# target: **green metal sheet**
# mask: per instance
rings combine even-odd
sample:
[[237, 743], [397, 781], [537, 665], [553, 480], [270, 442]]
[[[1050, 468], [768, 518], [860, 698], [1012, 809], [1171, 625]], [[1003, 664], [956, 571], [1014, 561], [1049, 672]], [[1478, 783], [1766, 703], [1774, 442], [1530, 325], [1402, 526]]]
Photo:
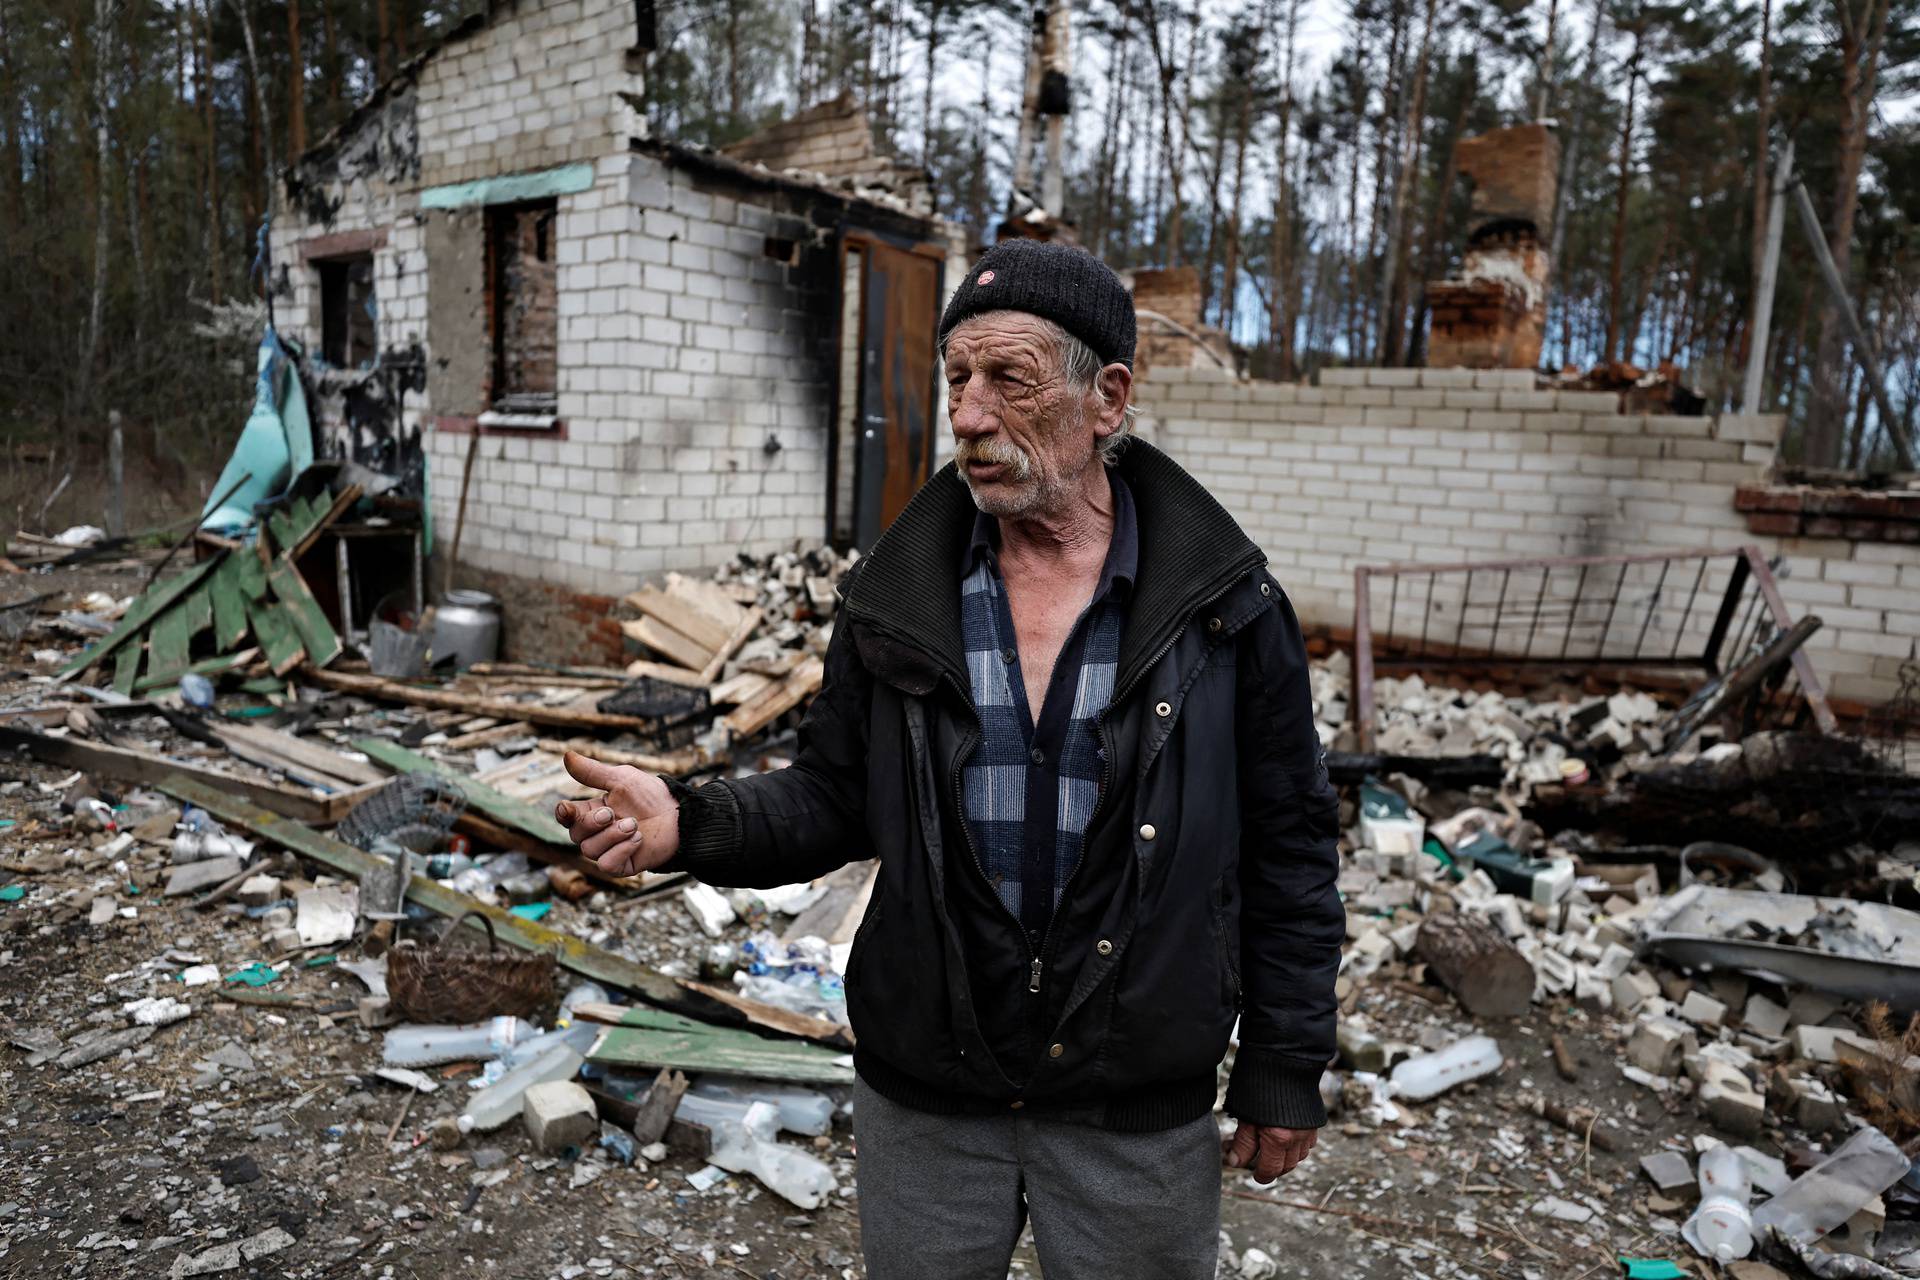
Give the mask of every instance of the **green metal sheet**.
[[[251, 660], [246, 650], [233, 653], [215, 656], [191, 663], [184, 671], [214, 677]], [[132, 687], [134, 692], [145, 693], [163, 686], [177, 683], [180, 672], [170, 676], [150, 674], [135, 680]]]
[[389, 739], [367, 737], [353, 741], [352, 748], [395, 772], [427, 772], [445, 779], [460, 788], [473, 808], [496, 822], [568, 850], [572, 848], [568, 834], [547, 810], [508, 796], [478, 781], [469, 774], [410, 750]]
[[546, 199], [587, 190], [593, 186], [594, 173], [593, 164], [583, 162], [530, 173], [506, 175], [428, 188], [421, 192], [421, 207], [425, 209], [449, 209]]

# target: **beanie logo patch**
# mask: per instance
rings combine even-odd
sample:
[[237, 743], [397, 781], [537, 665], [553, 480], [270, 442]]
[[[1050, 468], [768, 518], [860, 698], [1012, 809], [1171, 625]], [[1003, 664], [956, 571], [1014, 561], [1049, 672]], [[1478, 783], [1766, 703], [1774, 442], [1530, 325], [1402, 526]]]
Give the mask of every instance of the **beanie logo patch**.
[[992, 270], [983, 271], [977, 278], [976, 285], [986, 285], [991, 283], [995, 278], [995, 272]]

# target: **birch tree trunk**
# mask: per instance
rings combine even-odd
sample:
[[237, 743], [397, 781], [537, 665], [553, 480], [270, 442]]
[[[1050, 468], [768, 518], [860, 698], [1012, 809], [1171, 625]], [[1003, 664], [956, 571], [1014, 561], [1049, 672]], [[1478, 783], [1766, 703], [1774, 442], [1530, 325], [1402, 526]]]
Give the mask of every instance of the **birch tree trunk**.
[[92, 107], [94, 118], [97, 170], [93, 274], [84, 355], [78, 372], [85, 385], [81, 401], [97, 411], [96, 397], [100, 383], [98, 366], [109, 264], [111, 200], [108, 176], [111, 157], [110, 94], [118, 0], [94, 0]]

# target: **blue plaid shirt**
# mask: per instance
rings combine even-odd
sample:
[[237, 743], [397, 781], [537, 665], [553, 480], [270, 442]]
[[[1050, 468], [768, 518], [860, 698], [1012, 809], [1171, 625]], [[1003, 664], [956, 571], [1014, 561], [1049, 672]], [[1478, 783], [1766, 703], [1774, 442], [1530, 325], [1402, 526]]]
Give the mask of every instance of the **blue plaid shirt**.
[[997, 564], [997, 521], [980, 513], [962, 567], [961, 622], [972, 694], [983, 736], [962, 770], [963, 808], [983, 870], [1002, 901], [1037, 946], [1082, 852], [1086, 827], [1097, 801], [1105, 762], [1097, 726], [1112, 697], [1125, 610], [1137, 567], [1138, 537], [1133, 498], [1117, 472], [1107, 470], [1114, 499], [1114, 529], [1099, 583], [1068, 637], [1055, 664], [1037, 719], [1029, 705], [1005, 586]]

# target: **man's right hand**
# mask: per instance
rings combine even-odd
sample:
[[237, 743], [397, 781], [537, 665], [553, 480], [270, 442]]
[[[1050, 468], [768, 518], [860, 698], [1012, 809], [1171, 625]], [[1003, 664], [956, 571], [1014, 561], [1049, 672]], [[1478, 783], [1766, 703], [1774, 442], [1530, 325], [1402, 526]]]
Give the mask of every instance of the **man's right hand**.
[[567, 770], [575, 780], [606, 793], [603, 798], [560, 802], [555, 811], [556, 820], [566, 828], [582, 854], [610, 875], [625, 876], [662, 866], [677, 852], [679, 840], [678, 804], [659, 777], [633, 767], [610, 765], [569, 750], [563, 759]]

